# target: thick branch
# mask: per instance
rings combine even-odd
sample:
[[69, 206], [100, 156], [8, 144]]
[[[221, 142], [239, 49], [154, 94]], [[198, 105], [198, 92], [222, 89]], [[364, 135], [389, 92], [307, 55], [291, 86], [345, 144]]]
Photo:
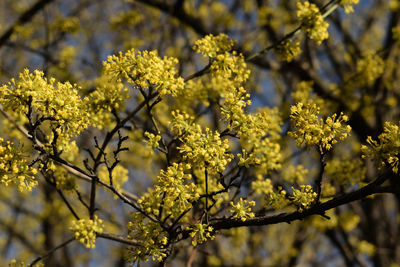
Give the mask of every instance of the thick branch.
[[297, 220], [301, 220], [312, 215], [319, 215], [323, 214], [328, 210], [355, 201], [362, 199], [370, 195], [378, 193], [385, 193], [394, 191], [386, 187], [379, 187], [383, 182], [387, 180], [387, 177], [381, 176], [373, 182], [364, 187], [363, 187], [358, 190], [337, 197], [329, 201], [316, 205], [309, 209], [302, 212], [284, 213], [272, 216], [265, 216], [248, 219], [245, 221], [234, 219], [221, 219], [215, 222], [210, 224], [215, 230], [224, 229], [228, 229], [236, 227], [247, 226], [260, 226], [280, 223], [285, 222], [289, 223]]

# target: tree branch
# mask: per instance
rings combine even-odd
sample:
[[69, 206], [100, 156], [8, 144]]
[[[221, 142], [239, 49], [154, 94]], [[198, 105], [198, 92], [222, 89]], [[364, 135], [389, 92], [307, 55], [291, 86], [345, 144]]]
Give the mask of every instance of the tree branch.
[[44, 254], [38, 257], [34, 260], [28, 265], [30, 267], [35, 265], [36, 263], [52, 254], [53, 253], [57, 250], [66, 246], [70, 243], [76, 239], [73, 238], [71, 238], [66, 241], [50, 250]]
[[342, 195], [323, 203], [313, 206], [313, 207], [302, 212], [284, 213], [271, 216], [264, 216], [248, 219], [244, 221], [236, 219], [228, 219], [224, 218], [209, 224], [215, 229], [213, 230], [227, 229], [244, 226], [259, 226], [282, 223], [282, 222], [291, 223], [292, 221], [301, 220], [312, 215], [317, 215], [324, 214], [327, 210], [362, 199], [370, 195], [378, 193], [385, 193], [392, 192], [391, 188], [384, 187], [380, 187], [381, 184], [389, 178], [382, 175], [373, 182], [355, 191]]
[[4, 45], [8, 40], [11, 36], [15, 30], [16, 27], [24, 24], [28, 22], [32, 19], [34, 15], [44, 8], [47, 4], [48, 4], [55, 0], [39, 0], [39, 1], [35, 3], [32, 7], [27, 10], [18, 18], [16, 22], [7, 29], [0, 37], [0, 47]]

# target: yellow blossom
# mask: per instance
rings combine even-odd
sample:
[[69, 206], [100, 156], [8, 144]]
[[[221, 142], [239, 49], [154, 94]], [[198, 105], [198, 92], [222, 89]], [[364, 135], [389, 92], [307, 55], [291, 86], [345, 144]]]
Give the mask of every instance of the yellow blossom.
[[374, 158], [377, 162], [379, 168], [385, 165], [392, 167], [393, 172], [397, 173], [399, 168], [399, 158], [398, 156], [400, 148], [400, 130], [399, 126], [389, 122], [385, 122], [384, 127], [384, 133], [380, 134], [378, 138], [379, 142], [373, 139], [369, 136], [367, 139], [368, 146], [364, 145], [361, 148], [363, 153], [363, 157], [369, 157]]
[[385, 65], [383, 60], [373, 51], [371, 50], [366, 51], [363, 56], [357, 63], [357, 67], [356, 65], [357, 72], [361, 77], [361, 81], [366, 83], [368, 84], [372, 84], [377, 78], [383, 74]]
[[348, 117], [342, 113], [338, 116], [334, 114], [324, 120], [318, 116], [320, 109], [314, 104], [309, 104], [305, 105], [301, 102], [296, 105], [291, 107], [291, 113], [290, 118], [294, 125], [295, 129], [294, 131], [289, 132], [289, 135], [296, 139], [298, 145], [300, 148], [303, 144], [308, 145], [321, 145], [323, 149], [329, 150], [340, 140], [345, 139], [349, 134], [351, 127], [344, 123], [348, 121]]
[[228, 51], [233, 47], [234, 43], [226, 34], [220, 34], [217, 36], [210, 34], [195, 42], [195, 44], [193, 48], [195, 50], [199, 53], [201, 53], [205, 56], [211, 57], [215, 57], [218, 55]]
[[359, 0], [340, 0], [339, 3], [339, 4], [345, 8], [345, 12], [348, 13], [350, 13], [354, 11], [353, 6], [353, 5], [358, 4]]
[[174, 67], [178, 62], [177, 58], [169, 57], [159, 58], [157, 51], [145, 51], [141, 52], [130, 49], [124, 55], [121, 51], [118, 56], [114, 55], [109, 57], [107, 62], [104, 62], [104, 75], [115, 78], [118, 82], [125, 78], [129, 83], [142, 88], [148, 88], [153, 87], [158, 91], [160, 96], [170, 94], [176, 96], [179, 91], [183, 89], [184, 85], [183, 78], [177, 76], [178, 70]]
[[167, 255], [165, 250], [165, 246], [168, 242], [167, 233], [163, 231], [159, 223], [150, 220], [143, 215], [136, 211], [133, 215], [133, 219], [128, 224], [128, 239], [133, 239], [140, 243], [140, 246], [128, 247], [127, 253], [133, 264], [140, 261], [148, 261], [150, 256], [154, 261], [162, 261]]
[[216, 237], [213, 235], [212, 236], [213, 228], [210, 226], [206, 226], [208, 225], [204, 224], [199, 223], [187, 228], [187, 230], [191, 230], [190, 235], [192, 238], [192, 245], [195, 246], [198, 244], [204, 243], [204, 242], [208, 240], [212, 240]]
[[0, 184], [7, 186], [10, 184], [16, 185], [19, 191], [31, 191], [38, 183], [35, 177], [37, 170], [34, 168], [28, 165], [26, 161], [23, 157], [22, 152], [14, 144], [9, 141], [5, 141], [0, 137]]
[[289, 197], [291, 198], [293, 204], [297, 206], [297, 207], [300, 213], [301, 212], [305, 209], [309, 208], [314, 202], [317, 196], [317, 193], [313, 192], [312, 187], [309, 185], [301, 185], [299, 190], [292, 187], [293, 192], [293, 196]]
[[298, 56], [301, 52], [300, 46], [300, 42], [291, 40], [292, 39], [287, 39], [279, 44], [276, 48], [277, 51], [282, 60], [287, 61], [285, 62], [290, 62]]
[[95, 215], [93, 220], [89, 219], [89, 220], [86, 219], [74, 220], [70, 229], [74, 234], [75, 239], [82, 243], [83, 244], [88, 248], [94, 248], [95, 246], [96, 233], [102, 233], [103, 231], [104, 226], [103, 225], [103, 221], [96, 216]]
[[232, 207], [232, 209], [230, 211], [233, 215], [234, 218], [237, 218], [243, 221], [246, 221], [246, 219], [255, 217], [255, 215], [252, 211], [252, 208], [250, 208], [255, 206], [255, 202], [253, 201], [248, 201], [241, 198], [240, 198], [238, 202], [235, 205], [233, 202], [229, 202]]
[[310, 3], [307, 1], [303, 3], [301, 2], [296, 3], [298, 8], [297, 15], [301, 22], [304, 30], [310, 38], [315, 40], [319, 45], [324, 40], [328, 38], [329, 35], [327, 29], [329, 25], [327, 22], [325, 22], [318, 8], [315, 4]]

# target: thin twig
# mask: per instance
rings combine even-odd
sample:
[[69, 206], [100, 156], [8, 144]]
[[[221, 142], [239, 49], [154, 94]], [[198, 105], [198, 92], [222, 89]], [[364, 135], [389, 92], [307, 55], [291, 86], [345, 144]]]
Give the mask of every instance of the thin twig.
[[28, 265], [30, 267], [35, 265], [36, 263], [52, 254], [53, 253], [57, 250], [66, 246], [70, 243], [76, 239], [73, 238], [71, 238], [66, 241], [50, 250], [44, 254], [38, 257], [34, 260]]

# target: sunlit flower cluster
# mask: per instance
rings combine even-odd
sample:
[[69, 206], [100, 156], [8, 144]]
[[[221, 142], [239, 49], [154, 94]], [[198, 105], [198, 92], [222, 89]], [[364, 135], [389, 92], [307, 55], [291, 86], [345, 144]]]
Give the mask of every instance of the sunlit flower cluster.
[[378, 136], [379, 141], [373, 140], [370, 136], [367, 138], [367, 142], [368, 146], [362, 145], [361, 149], [365, 156], [370, 157], [375, 159], [380, 167], [387, 165], [392, 168], [393, 172], [397, 173], [399, 168], [399, 162], [400, 140], [400, 131], [399, 126], [389, 122], [385, 122], [384, 127], [384, 132]]
[[287, 191], [281, 188], [283, 187], [279, 186], [277, 192], [275, 191], [270, 192], [266, 197], [266, 207], [270, 207], [276, 210], [281, 209], [285, 207], [289, 204], [289, 202], [287, 198]]
[[199, 198], [199, 194], [197, 193], [195, 184], [189, 181], [192, 176], [186, 172], [191, 168], [190, 164], [180, 164], [174, 163], [165, 170], [161, 170], [159, 175], [157, 178], [153, 189], [151, 189], [146, 193], [143, 196], [138, 202], [143, 210], [154, 215], [159, 216], [161, 202], [163, 207], [162, 209], [165, 215], [173, 218], [177, 217], [186, 210], [192, 207], [191, 203]]
[[73, 224], [70, 228], [71, 231], [74, 232], [74, 236], [76, 240], [77, 240], [83, 244], [88, 248], [95, 248], [96, 233], [102, 233], [104, 228], [103, 221], [96, 216], [95, 215], [93, 220], [89, 219], [85, 219], [75, 220], [71, 223]]
[[242, 153], [237, 155], [240, 159], [239, 164], [248, 167], [251, 165], [259, 165], [260, 169], [264, 169], [266, 174], [270, 171], [278, 169], [280, 165], [281, 156], [280, 151], [279, 138], [281, 120], [277, 110], [265, 108], [264, 110], [253, 114], [248, 114], [244, 109], [245, 105], [244, 101], [235, 103], [233, 98], [226, 100], [223, 107], [221, 108], [221, 112], [230, 122], [228, 128], [236, 131], [240, 137], [240, 141], [243, 148]]
[[177, 111], [172, 114], [175, 114], [174, 119], [171, 124], [172, 129], [181, 134], [180, 138], [183, 143], [178, 148], [184, 160], [186, 160], [198, 168], [199, 167], [207, 167], [210, 173], [222, 172], [233, 157], [233, 155], [228, 153], [230, 147], [227, 139], [221, 139], [220, 135], [218, 131], [212, 131], [207, 127], [204, 132], [200, 125], [194, 123], [190, 124], [191, 119], [190, 116], [183, 114]]
[[242, 54], [237, 54], [235, 50], [231, 53], [225, 52], [225, 53], [217, 55], [210, 68], [211, 74], [214, 79], [221, 79], [225, 80], [226, 84], [225, 86], [227, 87], [221, 95], [227, 97], [223, 94], [230, 92], [229, 88], [235, 87], [234, 92], [248, 80], [250, 76], [250, 70], [249, 70]]
[[37, 172], [35, 168], [29, 167], [23, 156], [21, 151], [13, 144], [9, 141], [5, 141], [0, 137], [0, 184], [7, 186], [10, 184], [16, 185], [19, 191], [31, 191], [38, 183], [34, 176]]
[[168, 94], [175, 96], [184, 86], [184, 82], [182, 77], [178, 77], [178, 70], [174, 67], [179, 61], [175, 58], [169, 57], [159, 58], [157, 51], [136, 51], [132, 49], [123, 54], [122, 52], [118, 56], [114, 55], [109, 57], [107, 62], [104, 63], [104, 73], [120, 82], [122, 78], [125, 79], [130, 83], [141, 88], [153, 88], [157, 90], [160, 96]]
[[138, 212], [134, 212], [132, 221], [128, 223], [128, 239], [136, 240], [139, 244], [138, 246], [128, 247], [127, 257], [133, 264], [140, 261], [148, 261], [150, 256], [153, 261], [162, 261], [166, 256], [165, 250], [165, 246], [168, 241], [167, 234], [161, 227], [159, 223], [150, 220], [143, 215]]
[[230, 211], [233, 215], [234, 218], [237, 218], [243, 221], [245, 221], [249, 218], [251, 218], [255, 217], [255, 215], [252, 211], [252, 207], [256, 206], [255, 205], [255, 201], [248, 201], [242, 198], [240, 198], [238, 202], [235, 205], [233, 202], [229, 202], [232, 207]]
[[85, 99], [88, 107], [90, 107], [91, 117], [92, 123], [101, 128], [107, 121], [112, 119], [110, 112], [118, 112], [122, 110], [125, 106], [125, 101], [130, 97], [128, 89], [121, 82], [113, 81], [112, 82], [111, 77], [102, 76], [95, 80], [95, 90], [89, 94], [89, 96]]
[[292, 187], [293, 193], [293, 194], [290, 198], [292, 202], [295, 206], [297, 206], [299, 212], [301, 212], [305, 209], [309, 208], [314, 203], [317, 196], [317, 193], [312, 191], [312, 186], [310, 185], [300, 185], [300, 189], [297, 189]]
[[230, 51], [234, 44], [234, 41], [229, 38], [226, 34], [220, 34], [216, 36], [209, 34], [203, 38], [196, 41], [193, 48], [196, 52], [203, 54], [205, 56], [213, 58], [220, 54]]
[[152, 148], [157, 148], [159, 145], [159, 141], [161, 140], [161, 136], [159, 135], [154, 135], [153, 133], [145, 132], [144, 135], [149, 139], [146, 141], [148, 145]]
[[[78, 93], [78, 89], [76, 85], [72, 85], [68, 82], [64, 83], [57, 82], [52, 78], [48, 79], [44, 77], [44, 73], [40, 71], [36, 70], [31, 74], [26, 68], [19, 76], [17, 80], [12, 79], [10, 83], [0, 88], [0, 102], [6, 110], [18, 111], [27, 114], [30, 105], [34, 112], [50, 121], [51, 127], [58, 134], [57, 145], [59, 150], [68, 150], [70, 139], [78, 134], [90, 124], [89, 117], [85, 102], [80, 97]], [[48, 136], [49, 142], [53, 142], [54, 134], [52, 133]]]
[[303, 3], [298, 1], [297, 6], [298, 10], [297, 12], [297, 16], [300, 20], [302, 24], [303, 29], [311, 39], [314, 39], [319, 45], [324, 40], [328, 38], [329, 35], [327, 29], [329, 25], [327, 22], [325, 22], [318, 8], [315, 4], [310, 3], [307, 1]]
[[344, 7], [346, 13], [350, 13], [354, 11], [353, 6], [354, 5], [358, 4], [359, 0], [340, 0], [339, 3], [340, 5]]
[[298, 147], [300, 147], [304, 144], [309, 146], [312, 145], [319, 145], [326, 150], [330, 150], [334, 144], [341, 140], [345, 139], [349, 134], [351, 127], [345, 124], [348, 120], [348, 116], [341, 114], [338, 116], [334, 114], [324, 120], [318, 116], [319, 114], [319, 108], [314, 104], [310, 104], [304, 105], [303, 103], [299, 103], [291, 107], [291, 113], [290, 118], [295, 129], [294, 131], [289, 132], [289, 135], [296, 139]]
[[187, 228], [187, 230], [191, 230], [190, 235], [192, 238], [192, 244], [193, 246], [197, 246], [197, 245], [205, 242], [208, 240], [214, 240], [215, 236], [213, 234], [213, 229], [212, 227], [205, 224], [199, 223]]
[[280, 118], [276, 109], [266, 109], [254, 114], [250, 114], [246, 111], [246, 107], [251, 105], [250, 96], [243, 87], [244, 83], [248, 80], [250, 73], [242, 55], [235, 52], [230, 53], [226, 52], [216, 56], [210, 68], [212, 88], [217, 91], [222, 101], [220, 109], [229, 130], [235, 131], [239, 135], [240, 141], [243, 147], [242, 153], [237, 155], [240, 157], [240, 164], [248, 167], [251, 165], [257, 165], [266, 172], [276, 169], [280, 167], [280, 146], [278, 142], [280, 129]]

